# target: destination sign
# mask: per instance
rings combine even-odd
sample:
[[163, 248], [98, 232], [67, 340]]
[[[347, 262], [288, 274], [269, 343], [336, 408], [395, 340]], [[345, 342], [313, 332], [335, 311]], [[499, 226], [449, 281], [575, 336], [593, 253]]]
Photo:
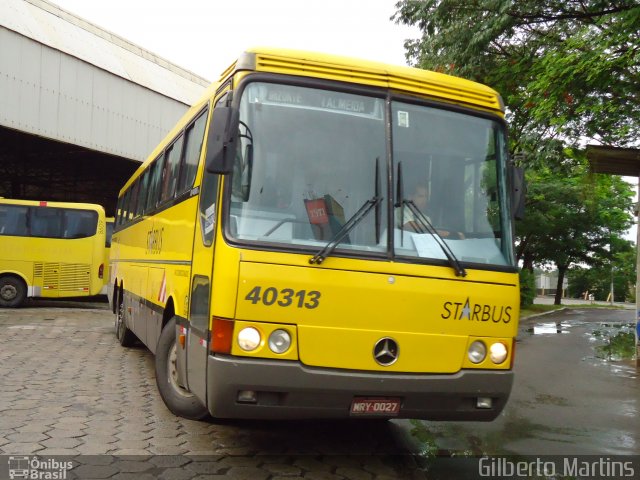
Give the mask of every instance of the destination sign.
[[370, 117], [381, 120], [383, 119], [384, 101], [380, 99], [339, 92], [301, 87], [257, 83], [249, 86], [243, 95], [248, 95], [250, 103], [257, 104], [287, 106], [299, 108], [304, 108]]

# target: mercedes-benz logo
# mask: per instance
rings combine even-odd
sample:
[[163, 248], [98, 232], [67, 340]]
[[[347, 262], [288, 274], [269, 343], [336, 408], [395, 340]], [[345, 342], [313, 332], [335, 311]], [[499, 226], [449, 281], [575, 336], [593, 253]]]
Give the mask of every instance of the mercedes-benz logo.
[[396, 341], [388, 337], [384, 337], [377, 342], [374, 347], [373, 354], [375, 361], [382, 366], [389, 366], [397, 361], [399, 354], [399, 349]]

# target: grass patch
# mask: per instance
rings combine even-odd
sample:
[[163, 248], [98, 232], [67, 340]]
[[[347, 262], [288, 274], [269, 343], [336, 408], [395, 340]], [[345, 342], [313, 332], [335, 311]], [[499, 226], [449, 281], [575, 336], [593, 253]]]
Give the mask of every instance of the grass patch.
[[564, 305], [554, 305], [538, 304], [534, 304], [520, 310], [520, 319], [525, 318], [532, 315], [537, 314], [558, 310], [567, 307]]
[[557, 310], [565, 308], [570, 309], [593, 309], [597, 308], [602, 309], [624, 309], [625, 307], [618, 305], [612, 305], [600, 303], [596, 303], [592, 304], [564, 304], [560, 305], [538, 304], [534, 304], [522, 309], [521, 310], [520, 318], [523, 319], [529, 316], [533, 315]]

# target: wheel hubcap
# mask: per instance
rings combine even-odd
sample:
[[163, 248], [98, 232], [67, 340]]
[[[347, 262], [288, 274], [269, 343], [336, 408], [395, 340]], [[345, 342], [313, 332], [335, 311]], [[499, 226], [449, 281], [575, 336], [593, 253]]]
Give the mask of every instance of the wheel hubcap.
[[17, 295], [17, 289], [12, 285], [5, 285], [0, 288], [0, 296], [1, 296], [3, 300], [9, 301], [15, 299]]
[[193, 395], [181, 386], [178, 382], [177, 357], [176, 343], [174, 341], [169, 352], [168, 371], [168, 376], [169, 382], [173, 389], [180, 395], [184, 397], [192, 397]]
[[116, 336], [117, 336], [119, 340], [122, 336], [123, 332], [122, 332], [124, 324], [123, 319], [124, 308], [123, 304], [119, 304], [118, 312], [116, 316]]

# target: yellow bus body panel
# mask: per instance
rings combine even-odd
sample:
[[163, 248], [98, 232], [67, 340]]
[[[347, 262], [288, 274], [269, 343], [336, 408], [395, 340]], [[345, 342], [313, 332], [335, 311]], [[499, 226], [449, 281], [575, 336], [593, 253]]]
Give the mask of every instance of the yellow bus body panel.
[[[487, 362], [478, 365], [470, 364], [466, 354], [470, 338], [484, 338], [486, 343], [499, 341], [506, 344], [511, 353], [512, 339], [516, 336], [519, 311], [519, 290], [517, 274], [470, 270], [465, 280], [455, 276], [451, 267], [417, 265], [329, 257], [321, 267], [308, 265], [308, 255], [298, 255], [243, 251], [240, 265], [235, 319], [245, 321], [288, 324], [297, 326], [297, 345], [300, 362], [310, 366], [362, 370], [409, 372], [454, 373], [463, 368], [509, 369], [510, 361], [497, 365]], [[400, 354], [397, 362], [385, 368], [375, 362], [372, 352], [377, 341], [385, 337], [392, 337], [400, 345]], [[318, 292], [317, 307], [307, 309], [304, 303], [315, 304], [309, 292]], [[240, 355], [259, 355], [259, 352], [247, 353], [235, 348], [232, 353]], [[260, 300], [255, 297], [256, 287], [260, 288]], [[273, 263], [263, 261], [271, 256]], [[269, 288], [268, 299], [263, 297]]]
[[141, 298], [164, 308], [169, 299], [173, 297], [175, 313], [184, 317], [188, 316], [185, 304], [189, 294], [189, 282], [194, 226], [198, 198], [194, 196], [151, 217], [145, 218], [123, 230], [115, 233], [110, 256], [112, 282], [125, 279], [125, 289]]

